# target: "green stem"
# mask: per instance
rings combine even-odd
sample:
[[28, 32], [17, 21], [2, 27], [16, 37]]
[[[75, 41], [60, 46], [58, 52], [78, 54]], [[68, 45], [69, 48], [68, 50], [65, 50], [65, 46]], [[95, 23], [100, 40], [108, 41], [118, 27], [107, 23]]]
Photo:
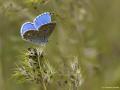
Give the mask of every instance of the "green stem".
[[47, 90], [46, 84], [44, 82], [42, 83], [43, 85], [43, 89], [46, 90]]
[[68, 84], [69, 88], [68, 86], [69, 90], [71, 90], [71, 83]]
[[76, 84], [74, 82], [73, 86], [73, 90], [78, 90], [78, 87], [74, 85]]

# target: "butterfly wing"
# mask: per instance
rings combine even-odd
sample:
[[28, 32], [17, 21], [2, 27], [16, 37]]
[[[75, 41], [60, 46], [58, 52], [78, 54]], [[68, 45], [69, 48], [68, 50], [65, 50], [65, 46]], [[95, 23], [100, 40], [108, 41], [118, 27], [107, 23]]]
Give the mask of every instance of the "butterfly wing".
[[29, 30], [31, 31], [26, 32], [23, 37], [24, 37], [24, 39], [35, 44], [42, 44], [47, 42], [47, 40], [46, 42], [44, 38], [42, 38], [42, 33], [36, 30], [37, 31], [33, 30]]
[[54, 29], [56, 25], [56, 23], [51, 23], [51, 16], [49, 12], [45, 12], [47, 13], [44, 13], [38, 16], [34, 19], [33, 23], [28, 22], [23, 24], [21, 28], [21, 35], [23, 38], [24, 39], [30, 42], [37, 44], [43, 44], [47, 43], [48, 39], [49, 35], [50, 36]]
[[35, 28], [33, 23], [27, 22], [23, 24], [21, 28], [21, 31], [20, 32], [23, 39], [28, 41], [31, 42], [35, 42], [33, 43], [37, 42], [39, 36], [38, 32], [39, 31], [35, 29], [37, 28]]
[[29, 22], [27, 22], [23, 24], [20, 31], [21, 36], [23, 37], [25, 33], [31, 30], [36, 30], [33, 23]]
[[51, 22], [51, 14], [48, 12], [44, 12], [46, 13], [41, 14], [34, 19], [33, 21], [34, 25], [37, 30], [43, 25]]
[[56, 23], [52, 23], [54, 22], [43, 25], [39, 28], [39, 30], [41, 41], [44, 41], [42, 42], [47, 41], [48, 41], [49, 36], [50, 36], [54, 29], [56, 25]]

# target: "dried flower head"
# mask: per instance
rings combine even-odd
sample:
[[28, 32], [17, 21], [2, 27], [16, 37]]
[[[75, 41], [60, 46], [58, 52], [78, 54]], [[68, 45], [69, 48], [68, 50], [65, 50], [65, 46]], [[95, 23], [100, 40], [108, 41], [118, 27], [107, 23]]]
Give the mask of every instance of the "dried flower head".
[[24, 58], [25, 59], [21, 60], [21, 64], [17, 67], [14, 75], [17, 77], [21, 77], [25, 79], [23, 80], [34, 81], [35, 83], [42, 84], [40, 83], [44, 83], [46, 84], [51, 82], [49, 81], [51, 81], [54, 74], [55, 73], [54, 70], [45, 57], [42, 49], [38, 48], [28, 48], [27, 52], [25, 53]]

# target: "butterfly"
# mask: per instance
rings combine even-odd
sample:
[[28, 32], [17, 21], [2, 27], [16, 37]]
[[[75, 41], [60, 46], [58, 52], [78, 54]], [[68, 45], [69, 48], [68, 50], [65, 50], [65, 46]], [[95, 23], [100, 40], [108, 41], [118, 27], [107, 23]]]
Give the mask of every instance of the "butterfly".
[[56, 25], [56, 23], [54, 22], [52, 22], [51, 17], [52, 16], [50, 12], [46, 12], [44, 13], [43, 13], [37, 16], [33, 21], [34, 22], [25, 22], [21, 27], [20, 34], [23, 39], [30, 42], [37, 44], [46, 44], [48, 41], [49, 36], [50, 36], [54, 29]]

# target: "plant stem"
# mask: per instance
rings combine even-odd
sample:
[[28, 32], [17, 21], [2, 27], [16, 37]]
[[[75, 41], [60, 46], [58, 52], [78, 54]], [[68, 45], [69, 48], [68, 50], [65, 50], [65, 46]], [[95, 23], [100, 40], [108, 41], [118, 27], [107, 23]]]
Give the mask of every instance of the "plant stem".
[[73, 86], [73, 90], [78, 90], [78, 87], [74, 85], [76, 84], [74, 82]]
[[69, 83], [68, 86], [69, 86], [69, 90], [71, 90], [71, 83]]
[[46, 90], [47, 90], [47, 88], [44, 82], [43, 83], [43, 89]]

